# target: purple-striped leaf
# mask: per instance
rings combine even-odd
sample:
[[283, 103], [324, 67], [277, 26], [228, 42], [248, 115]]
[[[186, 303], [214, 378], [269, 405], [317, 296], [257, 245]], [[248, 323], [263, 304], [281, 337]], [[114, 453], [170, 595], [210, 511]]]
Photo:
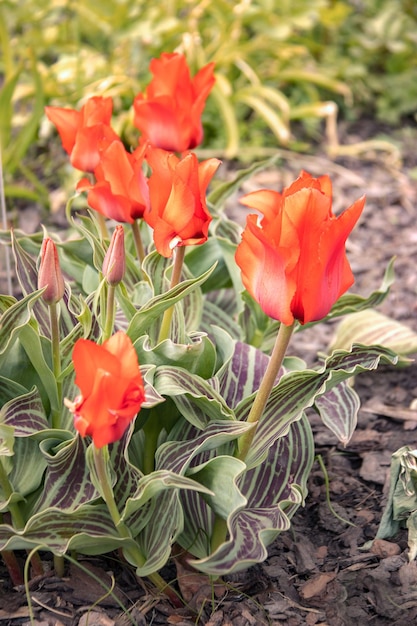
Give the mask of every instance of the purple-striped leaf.
[[347, 380], [340, 383], [315, 400], [315, 406], [323, 422], [337, 437], [345, 447], [350, 440], [357, 425], [357, 417], [360, 406], [360, 400], [354, 388], [350, 385], [350, 381]]
[[57, 509], [51, 508], [33, 515], [22, 530], [17, 530], [6, 524], [0, 524], [0, 550], [29, 549], [42, 546], [57, 554], [64, 554], [70, 550], [74, 550], [86, 554], [92, 555], [101, 554], [118, 548], [124, 545], [132, 545], [132, 540], [124, 540], [120, 538], [105, 505], [85, 505], [75, 512], [67, 513]]
[[3, 406], [0, 412], [0, 422], [6, 425], [13, 427], [15, 437], [29, 437], [34, 435], [38, 436], [43, 431], [49, 429], [49, 426], [38, 390], [35, 388], [25, 394], [12, 399]]
[[212, 420], [224, 419], [229, 420], [235, 420], [234, 413], [221, 396], [208, 381], [194, 374], [191, 374], [184, 369], [180, 369], [172, 366], [166, 366], [157, 368], [154, 378], [154, 386], [159, 394], [171, 397], [183, 417], [196, 427], [202, 429]]
[[278, 533], [289, 528], [291, 517], [303, 502], [307, 492], [306, 484], [314, 458], [314, 445], [309, 421], [305, 417], [292, 425], [287, 436], [276, 441], [269, 451], [265, 462], [243, 474], [237, 483], [242, 498], [248, 502], [245, 506], [238, 506], [226, 517], [230, 537], [211, 555], [207, 540], [201, 532], [202, 527], [209, 537], [213, 526], [213, 512], [199, 494], [181, 493], [184, 510], [185, 528], [178, 540], [180, 544], [199, 559], [191, 563], [200, 570], [213, 575], [221, 575], [246, 568], [265, 559], [267, 555], [267, 546], [274, 540]]
[[34, 508], [34, 513], [50, 508], [55, 508], [67, 512], [75, 511], [82, 505], [98, 498], [98, 494], [91, 482], [89, 470], [86, 464], [85, 457], [86, 445], [83, 439], [77, 435], [66, 441], [51, 437], [41, 442], [40, 447], [46, 466], [43, 491]]

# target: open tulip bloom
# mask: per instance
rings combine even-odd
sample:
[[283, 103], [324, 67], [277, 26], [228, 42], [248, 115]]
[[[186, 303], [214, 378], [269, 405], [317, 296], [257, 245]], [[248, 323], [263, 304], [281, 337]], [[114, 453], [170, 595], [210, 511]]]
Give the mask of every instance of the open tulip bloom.
[[126, 147], [111, 128], [112, 102], [99, 96], [86, 101], [80, 111], [49, 107], [46, 114], [55, 124], [74, 166], [90, 173], [78, 184], [78, 191], [87, 191], [85, 212], [71, 218], [71, 234], [56, 245], [50, 236], [37, 239], [16, 231], [0, 235], [12, 244], [22, 297], [1, 296], [0, 358], [2, 373], [0, 425], [0, 552], [7, 554], [16, 549], [48, 548], [58, 558], [72, 552], [99, 554], [120, 549], [139, 576], [146, 576], [176, 604], [179, 599], [158, 573], [170, 557], [173, 544], [181, 545], [193, 567], [216, 578], [265, 560], [269, 543], [291, 525], [291, 518], [307, 496], [307, 482], [314, 458], [314, 441], [306, 409], [312, 407], [344, 445], [348, 442], [355, 428], [359, 401], [350, 381], [359, 373], [396, 360], [396, 356], [385, 347], [357, 345], [333, 353], [313, 368], [302, 367], [286, 357], [293, 329], [378, 304], [389, 290], [390, 268], [381, 287], [367, 298], [346, 294], [354, 280], [344, 246], [365, 205], [362, 197], [339, 215], [333, 215], [331, 182], [327, 174], [316, 178], [304, 172], [282, 192], [262, 189], [242, 197], [241, 202], [255, 211], [244, 228], [229, 219], [222, 206], [246, 175], [244, 171], [206, 195], [221, 161], [213, 158], [202, 161], [191, 150], [202, 141], [202, 115], [214, 78], [211, 63], [191, 77], [184, 55], [170, 54], [152, 62], [152, 83], [134, 102], [135, 123], [142, 133], [137, 146]]
[[352, 286], [354, 279], [345, 251], [345, 242], [360, 216], [366, 199], [360, 198], [339, 217], [332, 214], [332, 191], [330, 177], [315, 178], [303, 171], [299, 178], [281, 193], [270, 190], [255, 191], [241, 198], [240, 202], [259, 211], [263, 216], [260, 220], [258, 215], [248, 215], [247, 224], [236, 252], [236, 261], [242, 272], [242, 279], [245, 286], [267, 315], [289, 326], [296, 320], [302, 324], [323, 319], [329, 312], [334, 303]]

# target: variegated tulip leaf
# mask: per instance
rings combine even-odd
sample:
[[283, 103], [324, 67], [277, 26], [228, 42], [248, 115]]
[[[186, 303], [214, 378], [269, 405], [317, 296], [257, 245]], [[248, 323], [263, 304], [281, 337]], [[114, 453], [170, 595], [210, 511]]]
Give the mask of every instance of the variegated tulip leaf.
[[27, 389], [20, 384], [14, 380], [7, 378], [3, 376], [0, 376], [0, 406], [2, 406], [7, 402], [12, 399], [26, 393]]
[[0, 423], [13, 427], [15, 437], [23, 437], [40, 435], [42, 437], [43, 431], [49, 430], [49, 424], [46, 417], [38, 389], [35, 387], [30, 391], [16, 397], [5, 403], [0, 412]]
[[92, 257], [93, 265], [97, 272], [101, 272], [105, 253], [105, 248], [103, 245], [98, 219], [94, 211], [89, 211], [89, 216], [79, 214], [76, 219], [72, 217], [71, 222], [75, 229], [79, 231], [90, 244], [93, 253]]
[[10, 426], [0, 423], [0, 457], [13, 456], [14, 452], [14, 444], [15, 440], [14, 435], [14, 429]]
[[198, 454], [212, 450], [220, 449], [224, 445], [234, 441], [243, 434], [253, 427], [253, 425], [235, 421], [222, 420], [217, 422], [213, 421], [208, 424], [204, 430], [195, 430], [189, 423], [182, 421], [177, 423], [172, 430], [169, 436], [172, 440], [161, 445], [158, 449], [155, 457], [157, 469], [166, 469], [175, 473], [183, 475], [189, 467], [192, 461]]
[[7, 474], [12, 491], [10, 495], [4, 492], [0, 485], [0, 512], [6, 511], [10, 502], [22, 501], [25, 497], [33, 493], [41, 484], [46, 464], [43, 460], [39, 450], [38, 442], [28, 437], [15, 437], [12, 456], [6, 456], [2, 457], [2, 465]]
[[222, 575], [244, 569], [256, 563], [264, 561], [267, 556], [267, 547], [274, 540], [278, 533], [288, 529], [292, 515], [303, 502], [307, 492], [306, 484], [314, 458], [314, 444], [310, 424], [304, 415], [300, 421], [292, 424], [286, 437], [276, 440], [269, 450], [265, 462], [243, 474], [238, 482], [238, 487], [241, 493], [241, 502], [247, 501], [246, 506], [238, 506], [227, 515], [227, 523], [229, 537], [211, 555], [201, 529], [210, 534], [213, 524], [213, 515], [204, 501], [198, 494], [182, 493], [185, 527], [178, 540], [181, 545], [199, 558], [191, 563], [198, 569], [211, 575]]
[[[155, 249], [144, 258], [142, 265], [142, 269], [146, 276], [148, 284], [152, 287], [154, 296], [164, 294], [169, 286], [169, 281], [166, 275], [167, 268], [173, 266], [173, 260], [160, 255]], [[145, 305], [145, 302], [140, 303]]]
[[85, 460], [86, 444], [78, 435], [68, 439], [68, 433], [66, 439], [50, 438], [41, 442], [40, 447], [46, 466], [43, 491], [34, 509], [37, 512], [50, 508], [54, 508], [67, 512], [75, 511], [82, 505], [97, 499], [98, 494], [91, 481], [90, 473]]
[[[249, 468], [263, 462], [268, 450], [275, 440], [287, 434], [290, 423], [299, 419], [306, 408], [313, 405], [316, 399], [330, 390], [340, 383], [361, 372], [376, 369], [380, 363], [396, 363], [398, 357], [389, 350], [379, 346], [353, 346], [350, 351], [337, 351], [328, 359], [320, 370], [308, 370], [291, 372], [284, 375], [273, 389], [258, 427], [249, 453], [245, 460]], [[235, 411], [238, 419], [246, 420], [253, 398], [249, 397], [240, 402]]]
[[150, 329], [154, 323], [159, 320], [164, 311], [183, 299], [191, 292], [205, 282], [212, 272], [214, 268], [212, 267], [202, 275], [196, 278], [186, 280], [161, 295], [158, 295], [149, 300], [133, 317], [130, 321], [127, 333], [134, 343], [141, 335], [150, 334]]
[[190, 373], [196, 374], [206, 379], [212, 376], [216, 362], [216, 352], [213, 344], [205, 333], [198, 332], [194, 332], [190, 334], [187, 342], [180, 344], [168, 339], [160, 343], [156, 346], [152, 347], [148, 337], [144, 335], [135, 342], [135, 348], [137, 352], [140, 363], [153, 364], [157, 366], [162, 366], [166, 365], [180, 367], [186, 370]]
[[228, 407], [223, 398], [212, 386], [209, 382], [196, 375], [179, 368], [166, 366], [157, 368], [154, 378], [154, 385], [158, 393], [171, 398], [184, 418], [198, 428], [203, 429], [210, 420], [222, 419], [235, 420], [234, 411]]
[[224, 302], [219, 298], [217, 301], [207, 296], [204, 303], [203, 313], [200, 328], [210, 335], [213, 326], [218, 326], [228, 333], [230, 337], [236, 340], [242, 340], [242, 332], [239, 326], [234, 319]]
[[348, 379], [338, 384], [315, 400], [315, 406], [323, 422], [337, 437], [345, 447], [350, 440], [357, 425], [357, 417], [360, 406], [360, 400], [356, 392], [352, 387]]
[[[16, 275], [23, 293], [26, 296], [33, 294], [37, 291], [38, 273], [36, 263], [33, 259], [20, 244], [14, 232], [15, 231], [11, 231], [11, 235], [12, 249], [15, 262]], [[38, 322], [41, 333], [50, 338], [50, 319], [48, 306], [43, 299], [38, 299], [33, 308], [34, 314]]]
[[[32, 295], [37, 291], [38, 272], [36, 262], [24, 249], [20, 244], [12, 230], [11, 238], [17, 276], [23, 293], [26, 297]], [[39, 332], [50, 340], [51, 332], [49, 306], [40, 298], [33, 304], [33, 314], [39, 325]], [[72, 313], [69, 303], [71, 292], [67, 285], [61, 304], [60, 327], [62, 336], [68, 335], [76, 323], [76, 319]]]
[[[41, 296], [42, 289], [26, 296], [20, 300], [15, 302], [5, 310], [2, 316], [2, 322], [0, 328], [0, 355], [4, 355], [16, 338], [20, 329], [29, 323], [31, 316], [31, 310], [35, 303]], [[3, 356], [0, 362], [2, 364], [5, 357]], [[0, 295], [0, 299], [4, 298]], [[5, 356], [8, 358], [8, 354]]]
[[144, 565], [135, 569], [138, 576], [145, 576], [162, 568], [168, 560], [171, 554], [172, 547], [183, 527], [183, 513], [179, 501], [179, 496], [178, 489], [170, 489], [162, 491], [149, 501], [148, 516], [150, 517], [142, 527], [140, 534], [136, 538], [141, 548], [143, 553], [147, 555], [147, 559]]
[[128, 547], [134, 545], [132, 539], [121, 539], [104, 504], [89, 505], [85, 504], [76, 511], [69, 513], [52, 508], [33, 515], [28, 521], [24, 529], [18, 530], [6, 524], [0, 525], [0, 550], [8, 550], [31, 549], [35, 547], [43, 547], [50, 550], [56, 554], [64, 554], [71, 550], [90, 555], [101, 554], [124, 546]]
[[268, 363], [269, 357], [254, 347], [242, 342], [235, 342], [232, 358], [228, 362], [227, 368], [222, 370], [219, 376], [220, 382], [219, 392], [230, 407], [235, 408], [242, 399], [253, 394], [258, 389]]
[[341, 349], [348, 350], [353, 343], [359, 343], [363, 345], [382, 345], [401, 355], [405, 355], [417, 352], [417, 334], [405, 325], [372, 309], [368, 309], [347, 316], [339, 325], [336, 331], [335, 336], [329, 349], [329, 353], [336, 349]]
[[216, 514], [225, 519], [235, 511], [244, 508], [247, 503], [247, 499], [241, 492], [238, 487], [238, 479], [244, 472], [246, 468], [245, 463], [231, 456], [220, 455], [212, 458], [205, 462], [187, 470], [187, 476], [191, 477], [209, 490], [207, 494], [202, 496]]

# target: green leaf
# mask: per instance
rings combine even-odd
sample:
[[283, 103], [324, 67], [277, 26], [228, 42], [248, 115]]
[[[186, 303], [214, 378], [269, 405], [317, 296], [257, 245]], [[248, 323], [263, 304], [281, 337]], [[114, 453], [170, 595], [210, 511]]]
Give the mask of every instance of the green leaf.
[[[21, 328], [29, 323], [31, 315], [31, 309], [36, 301], [41, 297], [42, 289], [26, 296], [21, 300], [16, 302], [11, 306], [6, 309], [2, 316], [0, 328], [0, 355], [5, 355], [7, 351], [14, 341], [19, 333]], [[3, 296], [0, 296], [0, 300], [3, 300]], [[9, 303], [8, 297], [6, 307]]]
[[237, 171], [232, 180], [223, 183], [219, 185], [208, 194], [207, 199], [208, 203], [214, 207], [217, 211], [221, 209], [228, 198], [241, 189], [242, 183], [257, 173], [275, 165], [279, 161], [280, 157], [277, 155], [268, 159], [252, 164], [250, 167]]
[[133, 343], [141, 336], [145, 334], [149, 334], [149, 330], [155, 322], [159, 320], [164, 311], [181, 300], [192, 291], [200, 286], [210, 275], [214, 268], [211, 268], [198, 278], [185, 280], [175, 287], [163, 294], [153, 298], [146, 304], [134, 315], [129, 324], [127, 332]]
[[187, 472], [187, 476], [191, 477], [200, 484], [205, 486], [211, 492], [203, 497], [213, 511], [221, 517], [226, 518], [234, 511], [244, 508], [247, 503], [247, 499], [240, 491], [237, 486], [239, 477], [243, 474], [246, 468], [245, 463], [231, 456], [226, 456], [217, 456], [204, 463], [191, 468]]
[[185, 369], [191, 374], [196, 374], [206, 379], [213, 375], [216, 359], [216, 352], [213, 344], [205, 333], [194, 332], [190, 334], [188, 343], [181, 344], [175, 343], [169, 339], [164, 341], [152, 348], [148, 337], [144, 336], [140, 337], [134, 345], [138, 355], [139, 362], [143, 364], [152, 364], [158, 366], [174, 366]]
[[[13, 112], [13, 95], [22, 70], [19, 68], [2, 86], [0, 93], [0, 137], [2, 146], [7, 146], [11, 143], [10, 139], [12, 126]], [[4, 167], [7, 163], [5, 157], [4, 159]]]
[[44, 112], [44, 92], [42, 79], [40, 74], [37, 69], [37, 63], [34, 55], [30, 58], [31, 66], [30, 71], [34, 86], [33, 96], [31, 102], [30, 114], [28, 118], [20, 131], [12, 141], [6, 144], [6, 155], [7, 165], [9, 173], [20, 166], [23, 159], [28, 149], [35, 139], [39, 124]]
[[209, 421], [219, 419], [231, 420], [235, 419], [233, 410], [229, 408], [220, 394], [213, 388], [211, 384], [199, 376], [190, 373], [177, 367], [166, 366], [157, 368], [154, 378], [154, 385], [156, 390], [160, 395], [169, 397], [173, 400], [182, 416], [197, 428], [205, 428]]

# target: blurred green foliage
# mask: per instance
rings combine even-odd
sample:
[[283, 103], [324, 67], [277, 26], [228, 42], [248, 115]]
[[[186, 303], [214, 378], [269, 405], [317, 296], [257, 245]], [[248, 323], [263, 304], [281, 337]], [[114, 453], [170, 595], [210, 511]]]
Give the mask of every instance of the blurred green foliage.
[[215, 61], [217, 81], [205, 111], [205, 146], [227, 157], [237, 157], [243, 144], [259, 149], [279, 145], [306, 149], [306, 140], [320, 140], [327, 133], [327, 142], [334, 141], [335, 118], [338, 111], [348, 119], [355, 119], [365, 112], [382, 121], [397, 123], [404, 116], [415, 115], [417, 108], [417, 6], [415, 0], [203, 0], [167, 0], [159, 3], [148, 0], [63, 0], [2, 0], [0, 7], [0, 67], [2, 86], [0, 94], [0, 135], [9, 193], [19, 195], [10, 182], [15, 176], [29, 180], [29, 188], [42, 195], [42, 189], [28, 169], [25, 157], [33, 151], [44, 119], [44, 104], [77, 107], [84, 98], [96, 94], [113, 96], [115, 104], [115, 128], [129, 141], [136, 142], [137, 134], [131, 123], [130, 108], [134, 95], [145, 88], [150, 78], [148, 68], [150, 58], [176, 49], [185, 53], [193, 70], [211, 61]]

